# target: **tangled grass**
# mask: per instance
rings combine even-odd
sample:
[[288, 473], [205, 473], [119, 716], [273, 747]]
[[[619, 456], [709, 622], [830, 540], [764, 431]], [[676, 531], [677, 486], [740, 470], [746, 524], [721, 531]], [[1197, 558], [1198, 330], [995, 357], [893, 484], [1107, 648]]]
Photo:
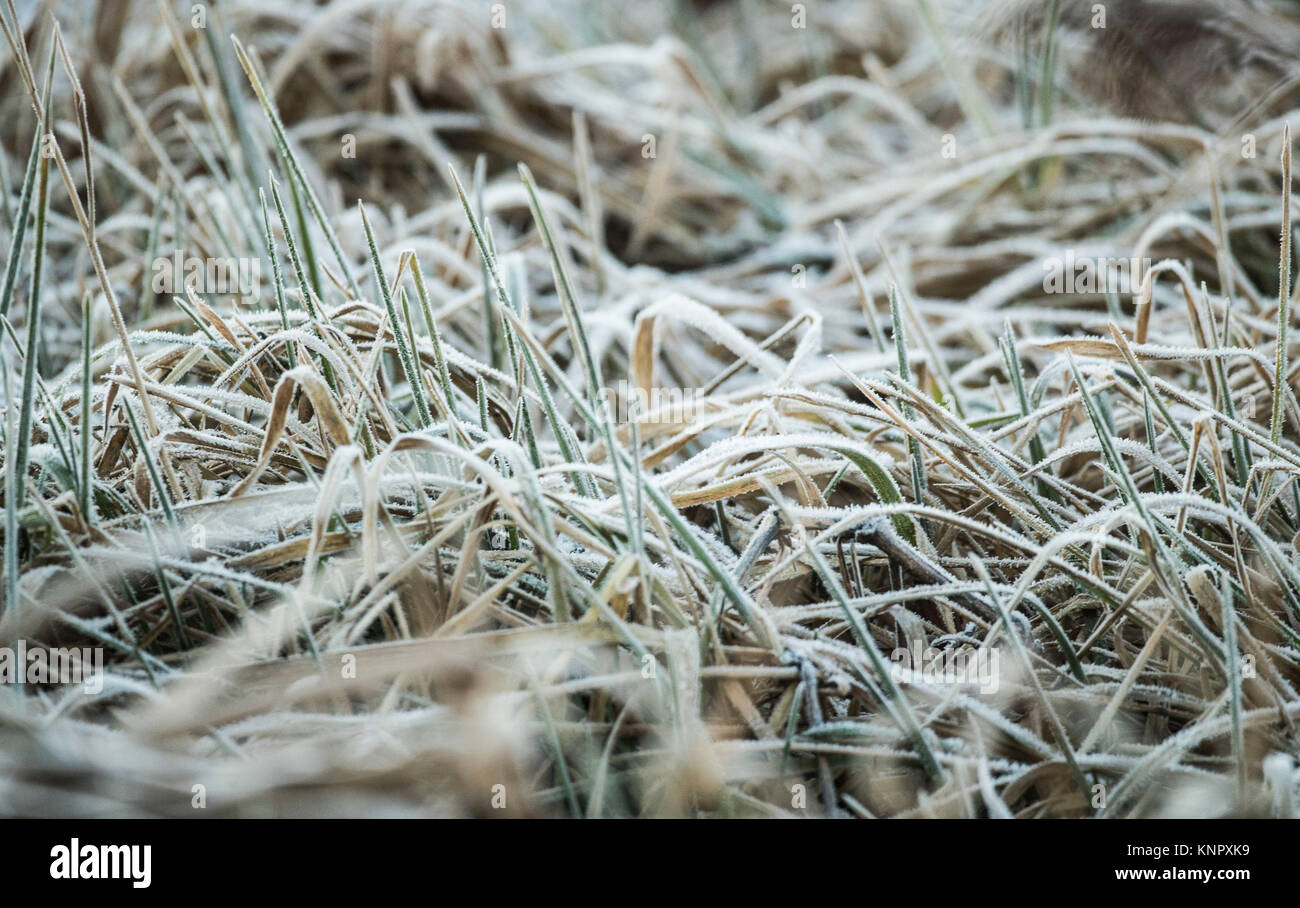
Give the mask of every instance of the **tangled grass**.
[[[932, 0], [698, 3], [232, 2], [209, 6], [135, 0], [76, 19], [51, 2], [5, 11], [4, 150], [4, 593], [0, 641], [103, 648], [104, 688], [14, 683], [0, 687], [0, 812], [12, 815], [1044, 816], [1289, 815], [1294, 811], [1300, 674], [1300, 421], [1291, 351], [1290, 79], [1242, 65], [1233, 78], [1274, 80], [1247, 113], [1199, 95], [1194, 119], [1155, 104], [1137, 121], [1105, 112], [1068, 67], [1098, 58], [1084, 27], [1049, 4], [1019, 4], [1010, 23]], [[1157, 261], [1122, 288], [1074, 283], [1074, 261]], [[901, 650], [994, 669], [982, 678], [899, 670]], [[1112, 3], [1122, 23], [1151, 23], [1160, 3]]]

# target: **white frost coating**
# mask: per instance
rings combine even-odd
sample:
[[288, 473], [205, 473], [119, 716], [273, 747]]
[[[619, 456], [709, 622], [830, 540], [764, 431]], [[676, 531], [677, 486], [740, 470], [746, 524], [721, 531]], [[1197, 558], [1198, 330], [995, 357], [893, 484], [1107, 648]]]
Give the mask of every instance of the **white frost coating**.
[[843, 449], [852, 451], [874, 461], [887, 472], [895, 463], [889, 455], [861, 442], [828, 433], [800, 433], [800, 434], [729, 438], [716, 442], [689, 460], [672, 470], [656, 475], [653, 481], [663, 489], [678, 486], [697, 473], [729, 460], [734, 460], [756, 452], [804, 447], [825, 450]]
[[729, 349], [772, 380], [777, 380], [784, 370], [785, 363], [774, 355], [761, 349], [714, 310], [678, 293], [673, 293], [643, 309], [640, 318], [660, 317], [666, 314], [693, 327]]
[[[1145, 445], [1126, 438], [1113, 437], [1111, 442], [1120, 452], [1141, 460], [1156, 469], [1176, 486], [1180, 485], [1184, 479], [1181, 473], [1164, 458], [1156, 455]], [[1100, 464], [1101, 443], [1094, 438], [1073, 443], [1053, 452], [1038, 465], [1038, 470], [1051, 466], [1077, 455], [1087, 453], [1096, 453]]]

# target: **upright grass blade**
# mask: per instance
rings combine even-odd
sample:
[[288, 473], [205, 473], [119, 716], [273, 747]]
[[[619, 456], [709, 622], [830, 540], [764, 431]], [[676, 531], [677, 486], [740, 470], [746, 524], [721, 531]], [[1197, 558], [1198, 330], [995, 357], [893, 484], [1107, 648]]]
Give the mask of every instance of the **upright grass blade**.
[[[303, 307], [318, 334], [320, 334], [320, 326], [321, 314], [314, 303], [315, 295], [310, 286], [296, 247], [285, 209], [275, 181], [271, 177], [271, 188], [273, 201], [281, 224], [293, 269], [298, 282]], [[322, 375], [332, 391], [337, 394], [339, 390], [338, 383], [332, 365], [322, 357], [321, 362]]]
[[379, 255], [372, 227], [363, 206], [359, 201], [358, 206], [365, 232], [373, 269], [397, 348], [400, 364], [411, 391], [421, 428], [431, 425], [432, 419], [429, 408], [425, 400], [422, 380], [416, 365], [403, 328], [403, 320], [399, 319], [393, 302], [391, 290], [387, 282]]
[[[571, 463], [582, 464], [586, 462], [572, 435], [568, 425], [560, 417], [555, 408], [545, 381], [532, 351], [528, 349], [527, 339], [523, 339], [522, 350], [525, 361], [542, 400], [543, 408], [564, 457]], [[506, 299], [506, 285], [501, 281], [495, 258], [457, 177], [453, 169], [451, 175], [480, 252], [487, 264], [502, 310], [517, 330], [523, 329], [514, 313], [514, 308]], [[581, 471], [573, 471], [571, 477], [580, 493], [588, 497], [597, 497], [599, 493], [589, 475]], [[593, 416], [588, 425], [596, 425]], [[586, 415], [591, 416], [591, 409], [585, 409]]]
[[[1147, 398], [1156, 408], [1165, 424], [1186, 453], [1191, 454], [1191, 443], [1187, 435], [1164, 402], [1145, 367], [1141, 364], [1119, 327], [1113, 322], [1108, 325], [1110, 333], [1126, 362], [1137, 378]], [[1195, 465], [1199, 475], [1207, 485], [1212, 484], [1213, 480], [1206, 465], [1198, 461]]]
[[[676, 538], [706, 569], [742, 613], [757, 615], [758, 610], [751, 598], [703, 544], [695, 528], [686, 522], [667, 496], [652, 482], [646, 481], [643, 486], [645, 493], [676, 534]], [[588, 399], [574, 391], [557, 368], [552, 373], [588, 426], [602, 426], [604, 416], [594, 410]], [[513, 327], [522, 342], [521, 348], [527, 355], [534, 342], [510, 306], [505, 304], [501, 311]], [[586, 346], [585, 332], [580, 332], [574, 343], [585, 352], [584, 371], [590, 389], [597, 387], [593, 362]], [[461, 189], [462, 205], [470, 221], [482, 252], [488, 249]], [[756, 636], [764, 647], [773, 646], [773, 637], [762, 622], [756, 620]], [[627, 455], [621, 446], [609, 445], [610, 457], [620, 460], [621, 469], [628, 469]], [[544, 237], [550, 234], [544, 211], [536, 206], [534, 210]], [[566, 306], [573, 307], [573, 298], [571, 292], [562, 291], [562, 299], [567, 296]], [[504, 286], [494, 274], [499, 294], [504, 295]], [[552, 422], [562, 433], [566, 427], [557, 419]], [[529, 174], [524, 180], [527, 187], [531, 178]], [[531, 368], [536, 369], [536, 363], [530, 361]], [[493, 258], [491, 268], [495, 271], [496, 266]], [[539, 388], [544, 384], [538, 375]], [[544, 405], [548, 395], [542, 393]], [[553, 251], [555, 247], [552, 242], [548, 247]], [[559, 279], [565, 279], [561, 269]]]
[[[1283, 132], [1283, 142], [1281, 156], [1282, 180], [1282, 218], [1279, 257], [1279, 278], [1275, 356], [1269, 438], [1274, 446], [1281, 443], [1286, 415], [1286, 399], [1289, 391], [1287, 379], [1288, 367], [1288, 331], [1290, 319], [1292, 256], [1291, 202], [1292, 141], [1289, 124], [1285, 124]], [[1263, 478], [1258, 497], [1261, 502], [1269, 501], [1273, 473], [1269, 472]]]
[[0, 214], [3, 218], [5, 225], [12, 231], [16, 228], [13, 204], [9, 195], [10, 177], [8, 159], [7, 154], [0, 154], [0, 193]]
[[[489, 271], [486, 259], [480, 256], [480, 267], [484, 298], [484, 306], [482, 312], [484, 334], [488, 363], [495, 369], [501, 369], [501, 350], [498, 341], [498, 319], [488, 299], [492, 292]], [[493, 241], [484, 203], [483, 196], [486, 179], [486, 156], [480, 155], [476, 158], [473, 173], [473, 193], [478, 222], [482, 225], [491, 254], [496, 256], [496, 249]]]
[[324, 299], [324, 286], [321, 274], [321, 268], [306, 214], [303, 207], [303, 195], [299, 190], [297, 182], [291, 179], [288, 183], [289, 194], [298, 231], [301, 240], [303, 260], [312, 291], [320, 299]]
[[180, 527], [172, 506], [171, 496], [162, 481], [152, 453], [136, 419], [134, 411], [129, 403], [124, 403], [122, 408], [125, 412], [141, 456], [145, 464], [152, 485], [167, 523], [172, 532], [174, 544], [180, 549]]
[[597, 420], [607, 425], [603, 419], [603, 409], [597, 404], [602, 398], [601, 390], [602, 384], [585, 329], [573, 285], [537, 193], [536, 183], [526, 165], [519, 164], [520, 177], [527, 191], [532, 212], [556, 275], [560, 300], [587, 386], [588, 399]]
[[416, 253], [410, 252], [410, 269], [422, 315], [433, 352], [435, 364], [435, 373], [449, 409], [454, 415], [456, 406], [455, 396], [449, 370], [444, 353], [440, 333], [433, 312], [423, 273]]
[[78, 486], [79, 506], [83, 519], [90, 523], [94, 523], [93, 466], [91, 454], [92, 438], [92, 413], [93, 409], [92, 392], [92, 322], [91, 295], [87, 291], [82, 300], [81, 390], [80, 411], [78, 424], [80, 481]]
[[31, 203], [32, 194], [36, 183], [37, 162], [40, 158], [42, 134], [38, 128], [34, 135], [26, 169], [14, 222], [3, 282], [0, 286], [0, 317], [7, 317], [12, 302]]
[[[1143, 396], [1144, 428], [1149, 448], [1154, 456], [1159, 457], [1160, 453], [1157, 444], [1157, 434], [1152, 416], [1151, 396], [1144, 391]], [[1164, 489], [1164, 478], [1159, 470], [1152, 470], [1153, 476], [1152, 480], [1157, 493], [1162, 493]]]
[[1060, 5], [1060, 0], [1050, 0], [1048, 14], [1044, 25], [1043, 42], [1044, 47], [1038, 84], [1038, 92], [1040, 125], [1045, 128], [1051, 125], [1055, 98], [1056, 51]]
[[[166, 210], [165, 197], [155, 198], [149, 231], [146, 238], [147, 262], [157, 262], [163, 216]], [[141, 294], [141, 319], [147, 322], [152, 315], [157, 299], [151, 272], [143, 270]]]
[[[609, 453], [616, 486], [630, 543], [637, 539], [637, 533], [631, 522], [633, 518], [624, 477], [624, 455], [612, 428], [607, 398], [602, 392], [603, 385], [590, 346], [581, 311], [568, 270], [537, 192], [537, 187], [527, 166], [521, 163], [519, 167], [520, 176], [527, 192], [532, 213], [545, 247], [549, 254], [567, 324], [586, 380], [590, 412], [594, 417], [593, 427], [602, 435]], [[509, 306], [502, 294], [502, 303]]]
[[528, 410], [526, 398], [521, 395], [518, 404], [514, 424], [516, 434], [522, 436], [522, 440], [516, 437], [515, 441], [525, 450], [534, 469], [541, 469], [543, 462], [534, 432], [531, 415]]
[[[5, 456], [5, 532], [3, 549], [5, 597], [4, 608], [0, 613], [19, 609], [19, 526], [18, 515], [20, 508], [19, 498], [22, 479], [16, 457]], [[11, 381], [9, 365], [4, 353], [4, 342], [0, 337], [0, 379], [3, 383], [5, 409], [4, 438], [5, 450], [11, 450], [18, 432], [17, 414]]]
[[[894, 339], [897, 355], [898, 373], [899, 381], [904, 384], [912, 382], [908, 359], [907, 340], [903, 324], [897, 285], [890, 284], [890, 307]], [[924, 504], [924, 497], [926, 489], [926, 479], [923, 455], [918, 440], [909, 436], [907, 443], [911, 465], [911, 474], [914, 500], [919, 504]], [[903, 416], [910, 421], [915, 420], [915, 412], [911, 404], [904, 400], [902, 407]]]
[[159, 589], [177, 637], [178, 644], [183, 651], [189, 651], [191, 645], [185, 630], [180, 612], [164, 567], [161, 560], [156, 537], [151, 524], [146, 519], [143, 526], [149, 545], [154, 564], [155, 575], [158, 579]]
[[923, 22], [935, 43], [939, 60], [947, 78], [954, 90], [963, 113], [972, 126], [984, 137], [992, 137], [995, 133], [992, 118], [973, 75], [952, 46], [943, 23], [933, 7], [933, 0], [915, 0]]
[[[51, 153], [58, 168], [89, 253], [91, 263], [109, 308], [136, 389], [142, 401], [149, 401], [149, 396], [144, 377], [132, 347], [124, 318], [98, 242], [94, 220], [93, 182], [87, 178], [87, 203], [83, 205], [61, 149], [53, 134], [46, 132], [48, 104], [38, 96], [25, 44], [20, 41], [4, 17], [0, 15], [0, 24], [16, 61], [36, 114], [42, 139], [42, 154]], [[81, 132], [83, 157], [87, 173], [91, 172], [90, 154], [84, 97], [70, 61], [65, 54], [64, 61], [74, 89], [75, 108]], [[52, 80], [56, 46], [62, 45], [56, 22], [46, 83], [47, 90]], [[146, 406], [150, 432], [157, 433], [151, 410]]]
[[272, 127], [277, 145], [295, 180], [296, 190], [301, 192], [318, 225], [321, 229], [340, 269], [342, 278], [355, 298], [361, 298], [361, 293], [339, 243], [337, 236], [321, 204], [300, 165], [287, 137], [285, 129], [275, 105], [264, 89], [261, 79], [239, 40], [232, 35], [231, 39], [235, 47], [237, 56]]
[[839, 242], [848, 262], [859, 297], [869, 334], [878, 352], [882, 354], [887, 353], [882, 330], [879, 325], [874, 301], [867, 289], [865, 279], [860, 265], [850, 243], [842, 222], [837, 219], [835, 225]]
[[1288, 358], [1288, 339], [1291, 272], [1291, 159], [1292, 149], [1290, 129], [1288, 124], [1284, 127], [1282, 155], [1281, 159], [1283, 192], [1282, 219], [1280, 249], [1278, 304], [1272, 415], [1270, 425], [1270, 440], [1277, 445], [1281, 440], [1285, 416], [1286, 382]]
[[[282, 329], [287, 333], [290, 327], [287, 311], [287, 303], [284, 291], [283, 277], [280, 270], [279, 261], [274, 245], [272, 230], [264, 191], [259, 187], [258, 191], [264, 230], [264, 253], [270, 263], [277, 308], [280, 316]], [[284, 346], [289, 370], [296, 367], [296, 356], [292, 342], [286, 342]]]
[[201, 29], [216, 70], [226, 109], [230, 114], [239, 138], [247, 184], [250, 190], [258, 184], [258, 175], [268, 172], [268, 163], [261, 145], [254, 140], [243, 98], [237, 88], [226, 52], [218, 35], [228, 34], [221, 23], [220, 10], [214, 5], [210, 5], [207, 11], [213, 21], [210, 28]]
[[[26, 317], [27, 331], [23, 354], [22, 400], [20, 405], [18, 431], [14, 454], [18, 477], [26, 477], [36, 395], [39, 332], [40, 328], [42, 281], [45, 252], [45, 235], [48, 204], [49, 158], [42, 154], [39, 165], [36, 200], [33, 266], [30, 278]], [[52, 61], [45, 88], [45, 101], [47, 111], [53, 67]], [[18, 489], [19, 505], [25, 500], [24, 489]]]
[[[1009, 319], [1004, 322], [1004, 334], [998, 341], [1003, 354], [1009, 379], [1013, 388], [1022, 418], [1028, 418], [1032, 411], [1024, 379], [1024, 368], [1018, 352], [1015, 332]], [[1030, 428], [1031, 433], [1028, 445], [1032, 463], [1037, 467], [1041, 464], [1040, 473], [1049, 476], [1053, 475], [1051, 466], [1043, 464], [1047, 455], [1038, 426]], [[1036, 484], [1040, 494], [1061, 505], [1061, 498], [1048, 482], [1040, 478]]]

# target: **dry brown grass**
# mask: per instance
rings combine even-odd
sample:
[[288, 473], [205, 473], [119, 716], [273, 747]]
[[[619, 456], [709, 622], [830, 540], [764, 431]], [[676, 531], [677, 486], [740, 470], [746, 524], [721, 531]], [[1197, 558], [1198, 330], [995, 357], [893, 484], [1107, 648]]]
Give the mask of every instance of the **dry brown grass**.
[[[67, 53], [54, 55], [48, 11], [21, 13], [27, 51], [0, 69], [8, 249], [47, 71], [55, 158], [35, 158], [30, 221], [4, 305], [6, 583], [0, 640], [105, 648], [105, 688], [0, 685], [0, 813], [26, 815], [651, 815], [1110, 816], [1292, 813], [1300, 678], [1300, 445], [1290, 324], [1289, 181], [1290, 63], [1273, 52], [1294, 22], [1260, 4], [1197, 17], [1194, 4], [1112, 3], [1106, 35], [1043, 2], [998, 13], [930, 0], [814, 1], [797, 29], [788, 3], [504, 3], [505, 28], [483, 2], [224, 2], [197, 28], [167, 1], [137, 0], [80, 16], [54, 3]], [[1045, 292], [1045, 270], [1068, 255], [1160, 261], [1142, 283], [1115, 293]], [[251, 293], [151, 292], [156, 266], [174, 253], [261, 269]], [[997, 688], [898, 676], [890, 654], [909, 646], [998, 655]], [[627, 420], [602, 405], [631, 386], [686, 394]]]

